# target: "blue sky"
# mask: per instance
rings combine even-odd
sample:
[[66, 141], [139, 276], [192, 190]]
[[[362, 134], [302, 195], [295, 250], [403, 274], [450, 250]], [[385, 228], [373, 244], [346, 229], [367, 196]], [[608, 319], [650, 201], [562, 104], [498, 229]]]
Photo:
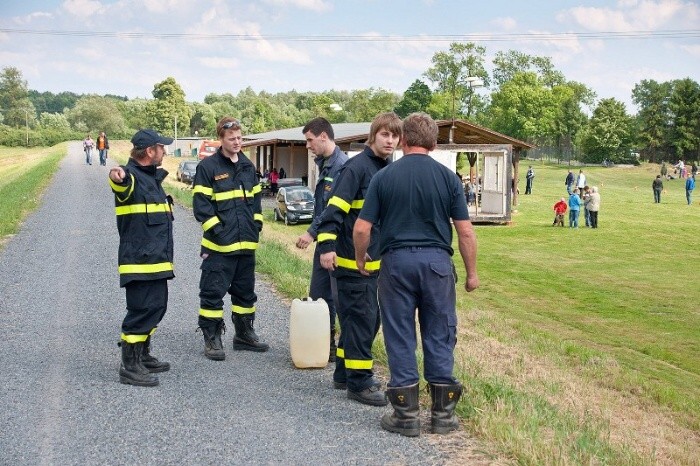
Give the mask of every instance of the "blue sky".
[[[4, 0], [0, 6], [0, 67], [14, 66], [21, 70], [31, 89], [42, 91], [111, 94], [150, 98], [153, 85], [172, 75], [183, 88], [189, 101], [202, 101], [207, 93], [235, 93], [247, 87], [267, 92], [342, 90], [381, 88], [401, 93], [427, 70], [434, 52], [447, 50], [452, 39], [440, 40], [440, 35], [475, 41], [486, 48], [487, 70], [496, 51], [517, 50], [531, 55], [548, 56], [567, 79], [581, 82], [592, 88], [599, 98], [614, 97], [626, 103], [629, 112], [636, 111], [631, 102], [631, 88], [643, 79], [668, 80], [688, 77], [700, 82], [700, 3], [696, 0], [541, 1], [393, 0], [262, 0], [252, 1], [222, 0]], [[379, 40], [336, 40], [341, 36]], [[315, 36], [326, 36], [323, 41], [300, 41]], [[236, 40], [235, 35], [245, 35], [250, 40]], [[178, 37], [163, 37], [176, 32]]]

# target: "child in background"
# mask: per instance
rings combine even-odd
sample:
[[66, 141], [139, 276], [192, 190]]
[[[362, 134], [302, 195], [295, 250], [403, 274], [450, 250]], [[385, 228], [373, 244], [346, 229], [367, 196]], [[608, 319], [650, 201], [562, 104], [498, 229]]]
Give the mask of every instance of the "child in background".
[[563, 227], [564, 225], [564, 215], [567, 210], [567, 204], [565, 198], [561, 198], [553, 207], [555, 214], [554, 223], [553, 221], [553, 226], [559, 225]]

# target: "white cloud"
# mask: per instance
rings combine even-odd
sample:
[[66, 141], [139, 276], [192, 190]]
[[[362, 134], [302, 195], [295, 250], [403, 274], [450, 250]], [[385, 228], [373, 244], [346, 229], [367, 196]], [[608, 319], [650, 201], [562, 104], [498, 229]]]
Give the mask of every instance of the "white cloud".
[[555, 16], [557, 20], [565, 23], [572, 22], [579, 26], [592, 31], [606, 32], [610, 31], [621, 32], [647, 30], [672, 29], [679, 29], [686, 27], [697, 28], [697, 22], [700, 18], [700, 7], [697, 3], [678, 0], [619, 0], [614, 8], [577, 7], [562, 11]]
[[69, 14], [82, 18], [89, 18], [100, 10], [103, 6], [99, 1], [93, 0], [66, 0], [62, 6]]
[[492, 20], [491, 23], [493, 26], [501, 30], [507, 31], [511, 31], [516, 29], [517, 25], [517, 21], [513, 18], [509, 17], [499, 17]]
[[322, 0], [264, 0], [265, 3], [277, 6], [290, 6], [308, 10], [317, 11], [328, 11], [332, 9], [332, 3]]
[[37, 11], [21, 17], [16, 17], [12, 19], [15, 23], [23, 25], [28, 24], [38, 19], [50, 19], [54, 17], [50, 12]]
[[223, 68], [228, 69], [235, 69], [240, 67], [240, 62], [237, 58], [232, 58], [216, 57], [213, 56], [209, 57], [201, 57], [196, 60], [203, 66], [209, 68], [219, 69]]
[[682, 49], [686, 51], [691, 55], [700, 59], [700, 44], [697, 44], [693, 45], [686, 45], [679, 47]]

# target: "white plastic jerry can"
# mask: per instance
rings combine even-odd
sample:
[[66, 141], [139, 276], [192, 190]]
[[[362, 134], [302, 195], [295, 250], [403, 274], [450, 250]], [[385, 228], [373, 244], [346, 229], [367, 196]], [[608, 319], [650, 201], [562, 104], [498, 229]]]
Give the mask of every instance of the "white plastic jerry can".
[[330, 341], [330, 322], [328, 306], [324, 299], [313, 300], [309, 298], [292, 300], [289, 330], [290, 334], [290, 351], [293, 363], [298, 368], [323, 368], [328, 364]]

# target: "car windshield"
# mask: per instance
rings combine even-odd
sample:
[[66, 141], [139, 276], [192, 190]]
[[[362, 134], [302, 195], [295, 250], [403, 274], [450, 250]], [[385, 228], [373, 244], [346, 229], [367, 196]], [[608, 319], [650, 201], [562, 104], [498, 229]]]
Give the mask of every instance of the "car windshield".
[[198, 164], [197, 162], [186, 162], [183, 167], [183, 169], [190, 170], [195, 170]]
[[308, 202], [313, 201], [313, 194], [307, 189], [297, 189], [295, 190], [288, 190], [286, 193], [286, 198], [287, 202]]

